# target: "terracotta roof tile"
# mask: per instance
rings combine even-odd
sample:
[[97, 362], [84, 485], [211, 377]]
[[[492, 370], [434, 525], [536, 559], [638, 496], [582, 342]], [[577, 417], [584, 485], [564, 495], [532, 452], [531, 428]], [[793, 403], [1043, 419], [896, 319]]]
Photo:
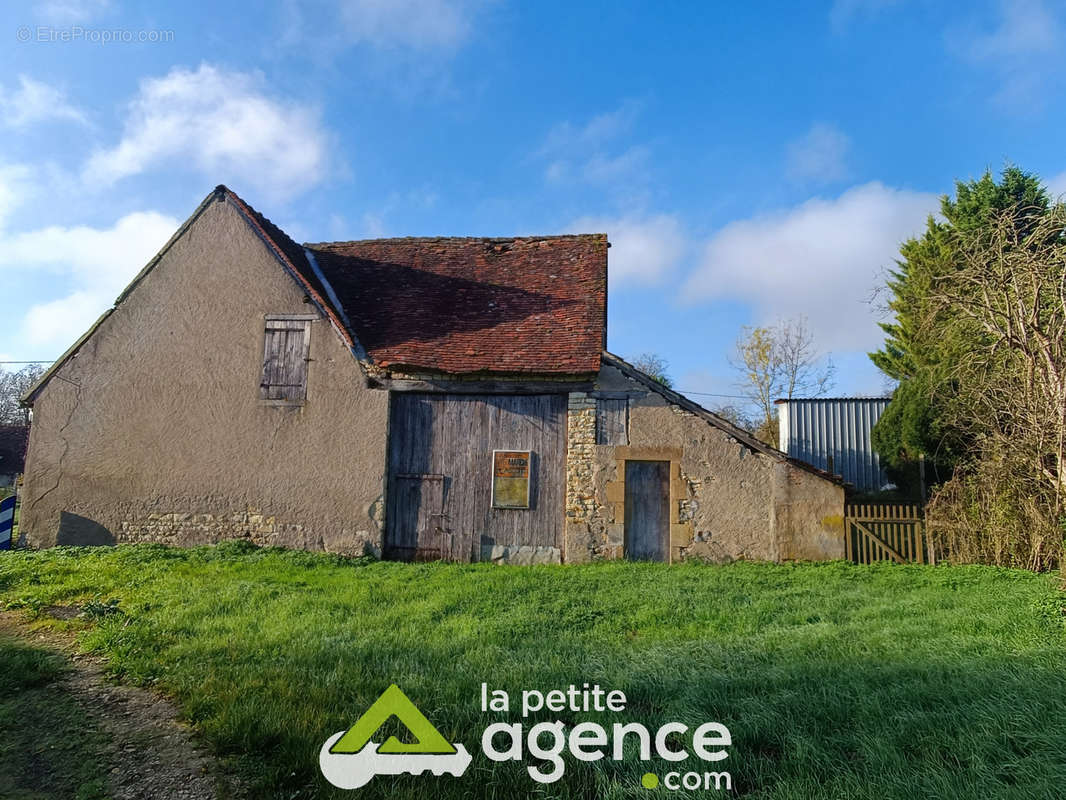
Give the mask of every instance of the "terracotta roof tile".
[[[365, 351], [370, 360], [381, 366], [415, 368], [456, 374], [490, 372], [517, 374], [584, 374], [597, 372], [605, 343], [606, 317], [607, 236], [602, 234], [501, 238], [398, 238], [299, 245], [271, 221], [221, 185], [216, 191], [224, 192], [246, 212], [318, 301]], [[304, 253], [304, 246], [313, 252], [318, 266], [330, 286], [325, 287]]]
[[419, 368], [458, 374], [480, 372], [555, 374], [596, 373], [605, 341], [607, 239], [605, 234], [511, 238], [410, 238], [307, 244], [338, 299], [356, 337], [374, 362], [385, 367]]

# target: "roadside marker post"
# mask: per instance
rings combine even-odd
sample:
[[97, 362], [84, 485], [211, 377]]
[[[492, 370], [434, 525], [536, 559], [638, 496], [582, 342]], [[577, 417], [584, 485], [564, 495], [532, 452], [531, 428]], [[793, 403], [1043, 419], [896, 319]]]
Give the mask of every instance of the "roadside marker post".
[[14, 513], [16, 501], [16, 495], [12, 495], [0, 501], [0, 550], [10, 550], [12, 547], [12, 533], [14, 521]]

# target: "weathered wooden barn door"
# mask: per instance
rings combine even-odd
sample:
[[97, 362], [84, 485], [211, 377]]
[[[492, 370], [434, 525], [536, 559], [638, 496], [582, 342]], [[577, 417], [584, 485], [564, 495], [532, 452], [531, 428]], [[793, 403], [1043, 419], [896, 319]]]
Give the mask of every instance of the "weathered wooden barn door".
[[669, 485], [670, 463], [666, 461], [634, 461], [626, 461], [625, 478], [625, 513], [624, 526], [626, 558], [637, 560], [669, 561]]
[[[408, 553], [436, 548], [440, 554], [434, 557], [462, 561], [479, 560], [483, 554], [520, 547], [546, 560], [560, 556], [565, 497], [566, 395], [472, 395], [396, 392], [391, 399], [388, 494], [386, 517], [386, 556], [396, 558], [413, 558]], [[494, 450], [530, 452], [528, 507], [498, 507], [492, 500]], [[413, 532], [424, 524], [408, 504], [425, 501], [422, 493], [405, 487], [405, 477], [415, 475], [442, 475], [441, 529], [443, 533], [439, 543], [413, 544]]]
[[394, 516], [389, 545], [389, 557], [409, 561], [424, 561], [448, 558], [450, 547], [447, 537], [443, 509], [444, 476], [428, 474], [397, 474], [393, 480], [391, 489], [395, 496], [393, 507]]

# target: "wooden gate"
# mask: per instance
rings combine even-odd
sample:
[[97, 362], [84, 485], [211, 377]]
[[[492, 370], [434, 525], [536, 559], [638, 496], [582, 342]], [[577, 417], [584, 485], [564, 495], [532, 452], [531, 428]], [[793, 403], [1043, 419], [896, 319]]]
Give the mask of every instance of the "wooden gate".
[[899, 563], [935, 563], [935, 558], [920, 505], [883, 504], [879, 505], [847, 505], [845, 511], [845, 537], [846, 557], [853, 562], [863, 564], [890, 560]]

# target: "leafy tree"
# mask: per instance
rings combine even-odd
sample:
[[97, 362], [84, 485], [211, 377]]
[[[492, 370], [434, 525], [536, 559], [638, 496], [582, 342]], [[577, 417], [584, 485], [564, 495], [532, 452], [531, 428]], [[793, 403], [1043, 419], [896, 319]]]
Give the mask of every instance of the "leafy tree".
[[636, 368], [668, 388], [672, 388], [673, 384], [673, 379], [668, 375], [669, 365], [667, 360], [655, 353], [646, 352], [637, 356], [631, 363]]
[[900, 257], [887, 284], [890, 299], [886, 305], [895, 318], [881, 325], [887, 337], [882, 349], [869, 355], [882, 372], [899, 383], [891, 402], [873, 430], [873, 444], [894, 480], [906, 488], [913, 488], [919, 454], [926, 454], [933, 480], [946, 480], [972, 444], [971, 434], [943, 421], [949, 414], [944, 404], [958, 391], [952, 366], [967, 358], [976, 343], [961, 336], [948, 323], [955, 310], [933, 300], [933, 287], [960, 268], [960, 235], [972, 242], [988, 241], [995, 220], [1007, 212], [1023, 235], [1049, 209], [1051, 201], [1037, 176], [1008, 165], [998, 181], [988, 171], [978, 180], [956, 183], [954, 198], [945, 195], [941, 201], [942, 221], [930, 216], [924, 234], [902, 243]]

